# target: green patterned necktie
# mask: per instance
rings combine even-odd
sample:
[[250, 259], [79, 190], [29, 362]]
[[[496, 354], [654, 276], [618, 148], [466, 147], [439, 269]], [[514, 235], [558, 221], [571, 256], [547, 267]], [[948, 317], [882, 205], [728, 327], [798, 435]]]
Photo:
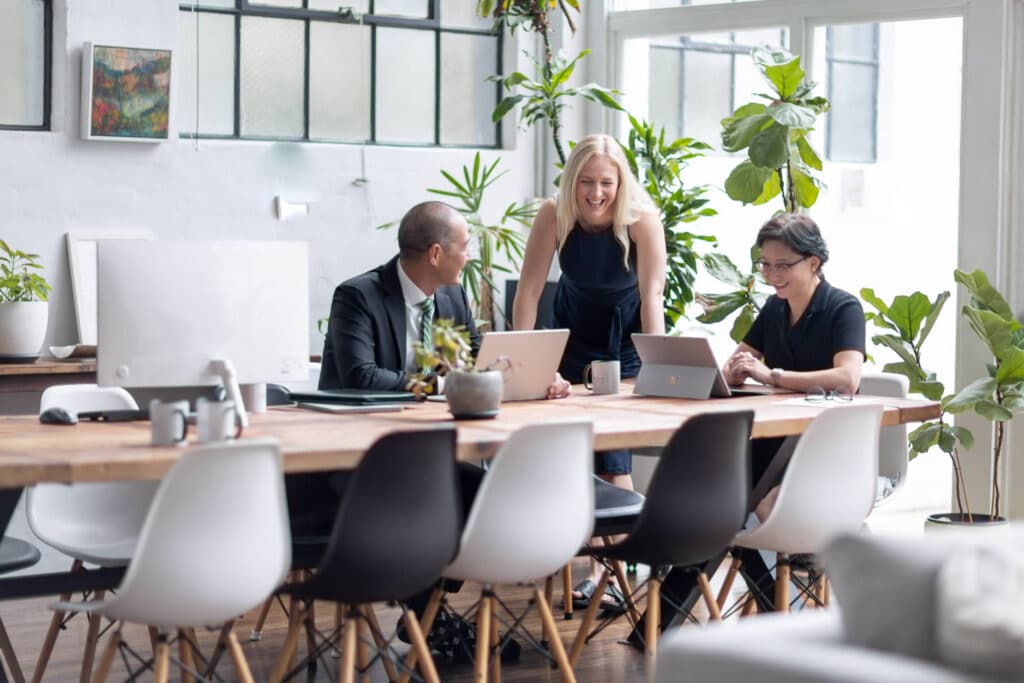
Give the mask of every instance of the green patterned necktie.
[[425, 349], [429, 350], [433, 350], [432, 335], [432, 323], [434, 311], [434, 301], [432, 297], [428, 297], [419, 303], [422, 312], [420, 324], [420, 341]]

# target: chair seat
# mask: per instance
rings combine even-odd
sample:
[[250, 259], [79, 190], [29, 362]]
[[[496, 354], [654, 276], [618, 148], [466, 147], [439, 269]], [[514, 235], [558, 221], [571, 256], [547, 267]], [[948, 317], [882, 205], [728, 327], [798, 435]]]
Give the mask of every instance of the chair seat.
[[628, 533], [632, 528], [645, 503], [645, 497], [638, 492], [616, 486], [594, 475], [595, 505], [595, 518], [594, 537], [611, 536]]
[[20, 539], [5, 537], [0, 542], [0, 573], [5, 573], [31, 566], [39, 562], [41, 555], [39, 550], [33, 545]]
[[82, 562], [98, 565], [102, 567], [116, 567], [128, 565], [135, 552], [138, 541], [137, 536], [125, 539], [99, 544], [81, 544], [71, 545], [56, 543], [49, 543], [52, 547], [73, 558]]

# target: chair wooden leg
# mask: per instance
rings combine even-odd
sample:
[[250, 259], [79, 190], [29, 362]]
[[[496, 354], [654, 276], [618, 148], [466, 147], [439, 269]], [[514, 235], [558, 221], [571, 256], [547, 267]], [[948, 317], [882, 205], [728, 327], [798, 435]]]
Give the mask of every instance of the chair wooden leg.
[[359, 618], [358, 613], [354, 610], [348, 610], [343, 628], [342, 649], [342, 659], [339, 671], [339, 683], [354, 683], [357, 645], [357, 633]]
[[304, 610], [299, 610], [293, 609], [290, 619], [289, 627], [285, 642], [281, 650], [277, 661], [270, 678], [271, 683], [280, 683], [287, 672], [293, 668], [291, 664], [298, 641], [302, 631], [302, 619]]
[[545, 597], [549, 604], [553, 604], [554, 584], [554, 575], [549, 575], [545, 581], [545, 586], [544, 591]]
[[158, 637], [154, 655], [154, 679], [155, 683], [167, 683], [169, 672], [169, 645], [165, 637], [161, 636]]
[[423, 678], [426, 683], [441, 683], [425, 639], [424, 634], [416, 620], [415, 614], [411, 610], [404, 613], [403, 618], [413, 647], [413, 651], [417, 653]]
[[117, 628], [111, 635], [100, 659], [92, 678], [92, 683], [105, 683], [106, 679], [108, 675], [114, 658], [120, 645], [122, 636], [120, 628]]
[[737, 556], [732, 559], [724, 582], [719, 592], [717, 599], [717, 604], [719, 612], [724, 609], [729, 597], [731, 590], [742, 564], [742, 560]]
[[[42, 646], [32, 677], [32, 683], [40, 683], [43, 677], [57, 637], [61, 628], [61, 624], [66, 614], [64, 611], [57, 611], [52, 615], [49, 627]], [[70, 568], [70, 573], [77, 573], [82, 571], [82, 561], [74, 560]], [[65, 603], [71, 599], [71, 593], [61, 593], [58, 600]]]
[[[430, 632], [444, 596], [444, 591], [438, 586], [432, 593], [419, 623], [421, 633], [425, 634]], [[409, 683], [411, 675], [407, 672], [415, 669], [419, 655], [417, 649], [413, 648], [407, 655], [405, 662], [405, 666], [408, 670], [399, 676], [398, 683]]]
[[830, 593], [831, 595], [830, 581], [827, 573], [822, 576], [822, 581], [821, 590], [822, 594], [821, 599], [823, 606], [828, 607], [830, 604]]
[[572, 591], [573, 590], [572, 581], [572, 568], [571, 562], [562, 567], [563, 605], [563, 618], [570, 621], [573, 617], [573, 609], [574, 611]]
[[370, 650], [369, 644], [370, 636], [370, 632], [369, 625], [361, 608], [357, 607], [360, 617], [358, 622], [357, 657], [359, 676], [361, 683], [371, 683], [369, 672]]
[[[569, 658], [570, 667], [575, 667], [585, 645], [587, 636], [594, 623], [601, 601], [600, 599], [592, 599], [589, 604], [584, 614], [583, 621], [578, 630], [572, 646]], [[597, 596], [602, 595], [609, 581], [609, 574], [604, 572], [593, 595]]]
[[485, 585], [482, 591], [477, 617], [476, 649], [475, 658], [475, 683], [486, 683], [488, 675], [490, 635], [491, 607], [491, 589]]
[[181, 679], [182, 683], [195, 683], [195, 678], [189, 669], [195, 669], [194, 661], [191, 644], [184, 629], [179, 629], [178, 636], [179, 656], [183, 667]]
[[789, 611], [789, 598], [790, 568], [789, 557], [779, 552], [776, 567], [775, 594], [775, 609], [781, 613], [785, 613]]
[[710, 619], [716, 621], [721, 621], [722, 617], [717, 600], [712, 591], [708, 577], [702, 570], [698, 575], [698, 581], [704, 599], [710, 614]]
[[657, 652], [657, 643], [660, 625], [660, 595], [661, 581], [656, 574], [656, 570], [652, 566], [652, 573], [648, 583], [645, 641], [645, 655], [653, 662]]
[[757, 614], [758, 610], [757, 605], [757, 601], [751, 593], [747, 593], [748, 598], [740, 614], [741, 618], [751, 616]]
[[576, 679], [571, 665], [566, 653], [549, 605], [540, 590], [534, 587], [534, 597], [537, 603], [544, 629], [547, 633], [551, 649], [562, 676], [563, 683], [575, 683]]
[[497, 611], [498, 607], [496, 598], [492, 597], [491, 602], [490, 639], [491, 662], [490, 673], [492, 683], [501, 683], [501, 654], [500, 637]]
[[363, 606], [362, 612], [370, 627], [370, 633], [377, 648], [381, 653], [381, 660], [387, 676], [387, 681], [395, 681], [399, 678], [390, 657], [388, 657], [385, 648], [385, 643], [379, 623], [372, 605], [368, 604]]
[[259, 641], [262, 635], [262, 631], [275, 597], [271, 596], [264, 601], [258, 614], [257, 619], [250, 633], [249, 641]]
[[[81, 668], [80, 677], [80, 683], [89, 683], [91, 676], [102, 617], [98, 614], [94, 613], [86, 613], [88, 625], [86, 641]], [[106, 591], [96, 591], [95, 600], [102, 600]]]
[[25, 683], [25, 679], [22, 671], [17, 659], [6, 629], [1, 619], [0, 621], [0, 649], [11, 673], [14, 683]]
[[[624, 595], [627, 610], [627, 614], [630, 620], [631, 624], [634, 628], [638, 625], [641, 619], [641, 615], [632, 596], [627, 577], [624, 568], [624, 564], [620, 561], [613, 561], [612, 564], [619, 587], [620, 592]], [[598, 600], [602, 600], [602, 596], [595, 594]]]
[[336, 603], [335, 606], [334, 623], [334, 627], [337, 635], [334, 640], [333, 645], [334, 649], [333, 656], [339, 658], [341, 654], [340, 650], [341, 648], [342, 630], [344, 618], [344, 606], [340, 603]]
[[228, 647], [236, 674], [240, 683], [255, 683], [245, 656], [237, 637], [233, 630], [227, 634]]

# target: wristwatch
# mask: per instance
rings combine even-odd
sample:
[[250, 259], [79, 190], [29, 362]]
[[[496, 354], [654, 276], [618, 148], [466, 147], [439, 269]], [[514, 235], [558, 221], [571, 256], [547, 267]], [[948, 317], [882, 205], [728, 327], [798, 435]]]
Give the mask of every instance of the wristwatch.
[[784, 370], [781, 368], [773, 368], [770, 372], [770, 384], [773, 386], [779, 386], [780, 381]]

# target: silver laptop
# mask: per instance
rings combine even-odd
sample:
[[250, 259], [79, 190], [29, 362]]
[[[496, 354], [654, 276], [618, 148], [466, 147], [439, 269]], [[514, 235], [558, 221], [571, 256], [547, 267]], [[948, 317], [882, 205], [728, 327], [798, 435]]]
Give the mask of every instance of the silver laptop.
[[[533, 400], [546, 398], [548, 389], [557, 370], [569, 336], [567, 329], [490, 332], [484, 334], [476, 361], [477, 368], [485, 368], [504, 357], [508, 359], [508, 368], [504, 370], [504, 388], [503, 401]], [[497, 363], [496, 369], [504, 369], [505, 363]]]
[[758, 395], [779, 393], [775, 387], [753, 384], [745, 384], [739, 387], [731, 387], [726, 383], [707, 338], [698, 336], [681, 336], [633, 334], [631, 338], [641, 359], [642, 365], [634, 386], [634, 393], [646, 395], [698, 399], [739, 395]]

